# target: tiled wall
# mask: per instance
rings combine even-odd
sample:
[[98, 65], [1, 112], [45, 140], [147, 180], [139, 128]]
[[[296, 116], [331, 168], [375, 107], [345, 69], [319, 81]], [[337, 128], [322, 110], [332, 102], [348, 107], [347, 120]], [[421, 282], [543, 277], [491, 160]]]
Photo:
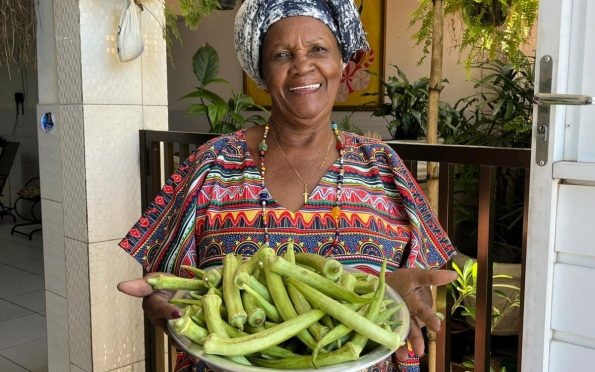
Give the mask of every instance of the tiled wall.
[[[44, 238], [48, 326], [49, 371], [125, 371], [135, 372], [144, 370], [144, 355], [143, 322], [140, 299], [130, 298], [118, 292], [117, 282], [142, 275], [141, 267], [116, 246], [119, 241], [140, 215], [140, 198], [138, 129], [166, 130], [168, 126], [165, 44], [159, 22], [163, 23], [160, 1], [142, 1], [150, 12], [144, 11], [141, 19], [145, 50], [141, 58], [127, 63], [119, 62], [116, 51], [116, 33], [122, 9], [122, 0], [53, 0], [40, 5], [40, 21], [44, 23], [44, 32], [39, 36], [38, 51], [41, 60], [39, 75], [40, 95], [39, 113], [49, 109], [55, 114], [57, 125], [51, 133], [39, 132], [42, 193], [44, 212]], [[53, 84], [57, 94], [51, 94]]]

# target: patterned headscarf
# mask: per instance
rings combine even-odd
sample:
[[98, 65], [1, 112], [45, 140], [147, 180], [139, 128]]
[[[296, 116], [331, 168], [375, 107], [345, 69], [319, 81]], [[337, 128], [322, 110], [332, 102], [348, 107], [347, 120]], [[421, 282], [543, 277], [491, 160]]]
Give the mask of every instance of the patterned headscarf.
[[366, 38], [354, 0], [247, 0], [242, 5], [235, 19], [235, 46], [237, 54], [243, 69], [262, 89], [266, 86], [260, 74], [260, 50], [266, 33], [272, 24], [286, 17], [299, 16], [309, 16], [317, 19], [326, 24], [335, 36], [340, 46], [344, 65], [346, 65], [354, 52], [370, 48]]

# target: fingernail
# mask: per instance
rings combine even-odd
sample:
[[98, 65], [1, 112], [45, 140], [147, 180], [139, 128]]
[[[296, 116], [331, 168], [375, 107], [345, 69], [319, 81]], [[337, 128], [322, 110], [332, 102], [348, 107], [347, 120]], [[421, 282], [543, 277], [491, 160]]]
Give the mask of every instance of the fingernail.
[[438, 334], [442, 333], [442, 327], [440, 327], [437, 332]]
[[173, 311], [170, 315], [172, 319], [178, 319], [182, 317], [182, 315], [180, 311], [176, 310], [177, 311]]
[[419, 355], [419, 357], [420, 359], [424, 357], [425, 355], [425, 353], [421, 353], [421, 355]]

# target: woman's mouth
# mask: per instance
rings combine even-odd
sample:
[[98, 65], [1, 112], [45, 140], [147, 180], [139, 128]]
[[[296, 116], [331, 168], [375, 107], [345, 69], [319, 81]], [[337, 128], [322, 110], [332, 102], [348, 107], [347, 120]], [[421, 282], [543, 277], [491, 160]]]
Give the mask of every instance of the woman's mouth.
[[309, 84], [311, 85], [306, 85], [297, 87], [289, 88], [290, 93], [291, 92], [306, 91], [316, 90], [323, 86], [321, 85], [323, 84]]

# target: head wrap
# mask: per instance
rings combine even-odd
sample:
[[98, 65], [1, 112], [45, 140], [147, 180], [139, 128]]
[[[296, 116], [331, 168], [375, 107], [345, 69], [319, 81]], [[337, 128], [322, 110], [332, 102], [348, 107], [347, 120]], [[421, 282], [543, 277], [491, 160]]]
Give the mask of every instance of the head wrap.
[[264, 88], [265, 83], [260, 74], [260, 50], [266, 33], [271, 25], [281, 19], [294, 16], [309, 16], [317, 19], [326, 24], [335, 36], [340, 46], [344, 65], [346, 65], [354, 52], [369, 48], [354, 0], [248, 0], [243, 3], [236, 16], [235, 23], [235, 46], [238, 57], [244, 71], [256, 82], [259, 87]]

